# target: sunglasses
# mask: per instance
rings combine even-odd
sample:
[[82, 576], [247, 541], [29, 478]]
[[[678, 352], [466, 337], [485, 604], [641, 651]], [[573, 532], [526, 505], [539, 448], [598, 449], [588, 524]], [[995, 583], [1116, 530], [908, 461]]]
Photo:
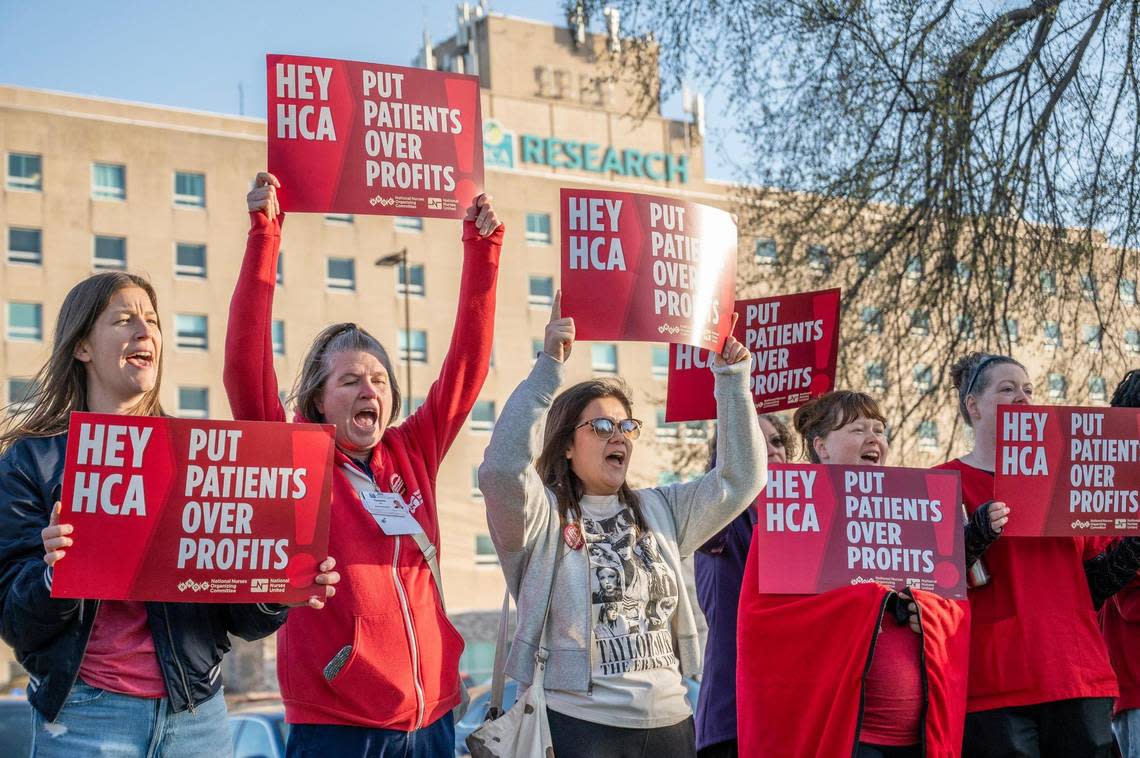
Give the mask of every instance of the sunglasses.
[[629, 440], [638, 440], [641, 431], [642, 421], [635, 419], [626, 419], [619, 421], [606, 417], [601, 417], [585, 421], [576, 426], [575, 430], [584, 426], [590, 426], [598, 438], [605, 440], [611, 439], [616, 429]]

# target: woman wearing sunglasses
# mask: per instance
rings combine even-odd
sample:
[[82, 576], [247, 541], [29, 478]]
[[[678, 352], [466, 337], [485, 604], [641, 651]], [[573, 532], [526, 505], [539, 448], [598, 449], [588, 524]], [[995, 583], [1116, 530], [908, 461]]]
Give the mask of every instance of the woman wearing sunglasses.
[[[694, 614], [681, 580], [680, 557], [691, 554], [750, 504], [762, 487], [766, 476], [765, 451], [748, 386], [750, 355], [741, 343], [730, 337], [713, 362], [718, 413], [718, 465], [699, 479], [682, 484], [633, 491], [625, 478], [642, 424], [633, 416], [629, 395], [620, 382], [592, 379], [558, 393], [574, 337], [573, 319], [561, 318], [558, 294], [540, 354], [531, 373], [509, 397], [478, 472], [491, 533], [510, 590], [518, 605], [518, 621], [505, 672], [523, 684], [531, 683], [538, 648], [546, 649], [545, 695], [554, 753], [560, 758], [605, 755], [652, 755], [656, 758], [695, 755], [694, 726], [681, 677], [700, 670]], [[617, 554], [619, 599], [599, 582], [592, 555]], [[609, 621], [606, 638], [600, 638], [596, 628], [608, 605], [625, 619]], [[596, 544], [607, 545], [608, 551], [589, 550]], [[549, 617], [543, 613], [550, 595]]]

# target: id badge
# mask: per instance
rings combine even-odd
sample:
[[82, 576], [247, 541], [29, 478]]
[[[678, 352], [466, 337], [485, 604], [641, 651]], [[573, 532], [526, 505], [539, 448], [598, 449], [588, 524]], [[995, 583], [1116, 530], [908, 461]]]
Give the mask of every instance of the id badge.
[[423, 532], [422, 527], [408, 510], [406, 505], [397, 493], [374, 491], [361, 494], [363, 506], [372, 516], [384, 533], [391, 536], [416, 534]]

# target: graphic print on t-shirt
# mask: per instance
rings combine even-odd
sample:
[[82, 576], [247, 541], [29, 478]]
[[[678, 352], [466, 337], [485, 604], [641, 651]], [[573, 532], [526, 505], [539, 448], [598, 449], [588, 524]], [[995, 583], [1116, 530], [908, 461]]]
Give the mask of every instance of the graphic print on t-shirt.
[[671, 631], [671, 619], [678, 603], [678, 586], [675, 578], [659, 552], [654, 534], [637, 530], [632, 512], [628, 507], [612, 517], [600, 520], [583, 517], [582, 526], [590, 567], [590, 581], [594, 624], [593, 633], [596, 654], [593, 658], [595, 676], [619, 675], [627, 672], [677, 666]]

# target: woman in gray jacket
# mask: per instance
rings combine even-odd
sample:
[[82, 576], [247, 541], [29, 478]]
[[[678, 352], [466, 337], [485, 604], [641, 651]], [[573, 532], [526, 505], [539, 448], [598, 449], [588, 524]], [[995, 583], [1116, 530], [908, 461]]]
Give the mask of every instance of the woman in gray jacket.
[[[633, 418], [629, 395], [619, 381], [593, 380], [576, 384], [555, 397], [574, 338], [573, 319], [560, 317], [558, 295], [535, 368], [507, 400], [479, 472], [490, 530], [508, 585], [518, 607], [518, 624], [505, 671], [514, 679], [529, 685], [539, 645], [546, 650], [545, 693], [553, 747], [558, 758], [581, 756], [695, 756], [695, 731], [681, 676], [700, 673], [695, 616], [683, 584], [680, 562], [751, 504], [766, 482], [766, 454], [749, 388], [750, 354], [731, 335], [713, 363], [718, 414], [718, 466], [693, 482], [634, 491], [626, 482], [626, 473], [642, 423]], [[545, 639], [541, 642], [548, 595], [551, 599]], [[605, 636], [597, 633], [600, 618], [607, 618]]]

